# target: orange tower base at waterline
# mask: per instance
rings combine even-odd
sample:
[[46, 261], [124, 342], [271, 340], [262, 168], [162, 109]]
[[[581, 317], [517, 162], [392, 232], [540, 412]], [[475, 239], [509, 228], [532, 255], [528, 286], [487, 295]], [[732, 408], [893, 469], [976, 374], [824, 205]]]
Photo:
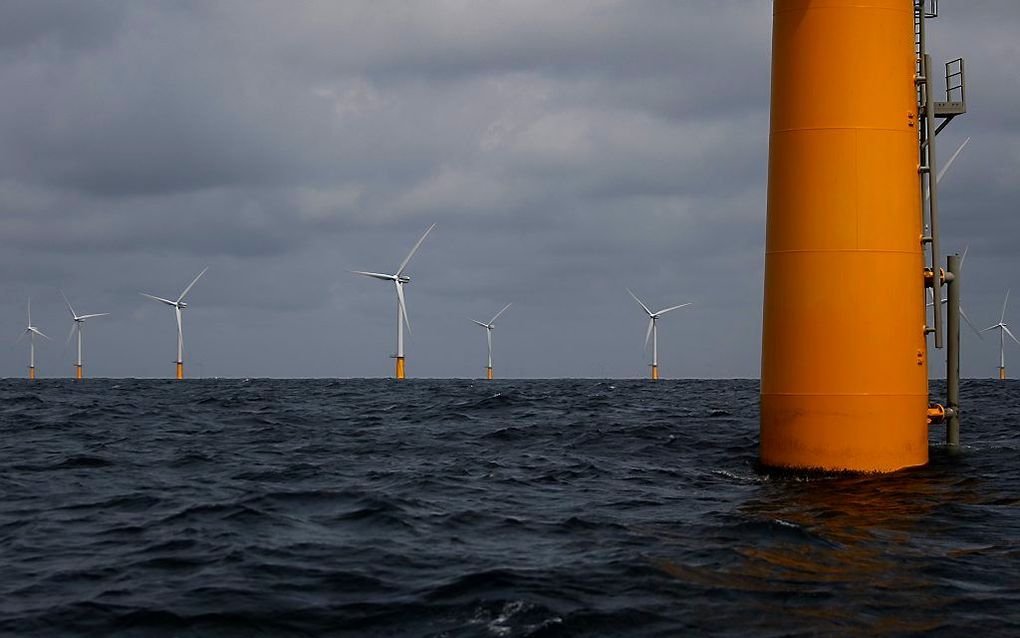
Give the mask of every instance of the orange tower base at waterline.
[[395, 378], [399, 380], [405, 379], [405, 358], [399, 356], [395, 358]]
[[29, 370], [29, 380], [35, 380], [36, 376], [35, 367], [30, 367]]
[[182, 362], [176, 362], [176, 374], [175, 378], [178, 380], [184, 380], [184, 370]]
[[493, 380], [494, 377], [493, 372], [493, 368], [491, 367], [487, 367], [486, 370], [486, 376], [487, 380]]
[[83, 378], [83, 366], [81, 365], [77, 365], [76, 364], [75, 369], [76, 380], [82, 380]]
[[653, 364], [651, 367], [651, 379], [654, 380], [659, 380], [659, 369], [658, 365]]
[[760, 458], [764, 466], [837, 471], [885, 472], [926, 464], [928, 456], [928, 403], [924, 276], [918, 160], [917, 100], [915, 87], [914, 2], [910, 0], [775, 0], [761, 391]]
[[1001, 367], [998, 369], [999, 373], [999, 380], [1006, 380], [1006, 371], [1005, 367]]

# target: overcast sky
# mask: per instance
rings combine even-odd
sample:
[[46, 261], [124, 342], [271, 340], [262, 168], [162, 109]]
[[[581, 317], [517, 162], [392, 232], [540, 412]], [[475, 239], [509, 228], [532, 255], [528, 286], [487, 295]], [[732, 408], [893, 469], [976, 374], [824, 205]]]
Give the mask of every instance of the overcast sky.
[[[409, 376], [477, 376], [485, 364], [485, 333], [467, 319], [486, 320], [511, 301], [494, 334], [497, 377], [645, 376], [649, 357], [642, 349], [646, 321], [625, 286], [656, 308], [693, 301], [660, 322], [660, 359], [665, 377], [757, 377], [759, 369], [772, 3], [765, 0], [352, 1], [337, 2], [4, 0], [0, 5], [0, 337], [0, 376], [23, 376], [28, 348], [13, 341], [25, 324], [25, 302], [32, 296], [34, 323], [54, 339], [38, 348], [40, 377], [71, 374], [71, 348], [63, 348], [71, 322], [57, 290], [63, 288], [80, 313], [113, 312], [86, 328], [86, 373], [93, 376], [171, 376], [176, 348], [172, 310], [137, 295], [141, 291], [172, 298], [207, 264], [211, 268], [189, 296], [184, 325], [189, 375], [197, 376], [384, 376], [392, 374], [396, 309], [391, 285], [349, 274], [352, 269], [392, 272], [422, 232], [434, 221], [438, 225], [410, 265], [408, 367]], [[982, 327], [996, 322], [1006, 287], [1018, 288], [1010, 318], [1020, 330], [1020, 179], [1020, 3], [1010, 0], [944, 0], [930, 33], [933, 58], [967, 57], [969, 113], [939, 135], [944, 157], [968, 135], [974, 139], [942, 183], [943, 248], [968, 251], [964, 308]], [[998, 340], [964, 335], [964, 375], [991, 376], [997, 365]], [[1020, 345], [1006, 353], [1020, 375]]]

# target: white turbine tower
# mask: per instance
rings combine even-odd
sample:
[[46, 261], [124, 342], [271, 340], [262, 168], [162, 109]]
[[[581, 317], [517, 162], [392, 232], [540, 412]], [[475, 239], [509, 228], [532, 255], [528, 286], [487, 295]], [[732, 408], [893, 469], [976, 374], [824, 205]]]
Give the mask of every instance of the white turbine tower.
[[104, 316], [108, 316], [111, 313], [102, 313], [82, 315], [78, 316], [62, 290], [60, 292], [71, 315], [73, 320], [72, 326], [66, 343], [68, 344], [77, 331], [77, 346], [76, 375], [76, 380], [83, 380], [83, 374], [82, 345], [84, 323], [87, 319]]
[[181, 380], [184, 378], [183, 367], [183, 344], [182, 311], [189, 305], [183, 301], [185, 296], [192, 288], [199, 279], [204, 275], [208, 268], [206, 266], [183, 291], [175, 301], [158, 297], [145, 293], [138, 293], [146, 297], [173, 307], [175, 314], [177, 326], [177, 348], [176, 371], [176, 379]]
[[1004, 351], [1005, 341], [1005, 335], [1007, 335], [1020, 346], [1020, 340], [1010, 331], [1005, 322], [1005, 314], [1009, 295], [1009, 291], [1007, 290], [1005, 297], [999, 322], [981, 331], [986, 332], [993, 330], [998, 329], [1000, 333], [1000, 355], [999, 380], [1006, 380], [1006, 372]]
[[651, 367], [651, 380], [658, 380], [659, 376], [657, 352], [657, 321], [663, 315], [674, 310], [682, 308], [691, 305], [691, 303], [687, 303], [663, 309], [656, 312], [651, 311], [633, 292], [627, 289], [628, 292], [647, 314], [649, 318], [649, 324], [646, 332], [645, 347], [647, 349], [649, 338], [652, 338], [653, 348], [653, 357]]
[[35, 367], [35, 347], [34, 343], [36, 334], [48, 340], [51, 339], [37, 328], [33, 326], [31, 315], [31, 301], [29, 298], [27, 311], [28, 317], [28, 325], [16, 341], [16, 343], [20, 341], [27, 334], [30, 340], [30, 355], [29, 380], [35, 380], [36, 376]]
[[488, 350], [488, 355], [486, 371], [488, 381], [493, 379], [492, 350], [492, 332], [495, 328], [495, 320], [504, 313], [512, 304], [509, 303], [504, 307], [487, 323], [481, 322], [471, 319], [472, 322], [482, 327], [486, 330], [486, 334]]
[[403, 328], [405, 324], [409, 334], [411, 330], [407, 313], [403, 287], [412, 279], [404, 273], [407, 265], [431, 231], [435, 228], [436, 224], [432, 224], [420, 238], [400, 265], [395, 274], [390, 274], [360, 271], [352, 271], [352, 273], [367, 276], [386, 281], [392, 281], [395, 286], [397, 301], [397, 351], [394, 357], [396, 361], [396, 368], [395, 375], [396, 379], [405, 379], [405, 365]]

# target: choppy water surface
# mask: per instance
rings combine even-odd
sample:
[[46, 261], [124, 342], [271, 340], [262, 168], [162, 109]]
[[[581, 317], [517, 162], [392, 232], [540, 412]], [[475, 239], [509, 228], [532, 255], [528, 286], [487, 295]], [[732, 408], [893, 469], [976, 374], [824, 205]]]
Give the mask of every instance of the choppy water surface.
[[943, 430], [933, 430], [930, 467], [883, 477], [772, 476], [756, 468], [757, 381], [495, 381], [187, 381], [97, 381], [78, 385], [62, 381], [0, 381], [0, 633], [23, 635], [295, 635], [496, 636], [888, 634], [981, 632], [984, 636], [1020, 634], [1020, 383], [965, 382], [964, 450], [957, 456], [938, 445]]

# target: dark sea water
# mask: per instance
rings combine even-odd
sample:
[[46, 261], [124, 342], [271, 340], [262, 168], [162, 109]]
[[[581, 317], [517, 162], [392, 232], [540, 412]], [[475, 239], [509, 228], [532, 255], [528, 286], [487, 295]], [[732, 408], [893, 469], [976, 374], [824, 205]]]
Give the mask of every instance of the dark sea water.
[[1020, 382], [965, 381], [964, 449], [958, 455], [941, 446], [942, 428], [933, 429], [930, 466], [881, 477], [771, 475], [757, 467], [757, 381], [428, 381], [314, 381], [242, 380], [40, 382], [0, 381], [0, 635], [241, 636], [512, 636], [835, 635], [1020, 635]]

